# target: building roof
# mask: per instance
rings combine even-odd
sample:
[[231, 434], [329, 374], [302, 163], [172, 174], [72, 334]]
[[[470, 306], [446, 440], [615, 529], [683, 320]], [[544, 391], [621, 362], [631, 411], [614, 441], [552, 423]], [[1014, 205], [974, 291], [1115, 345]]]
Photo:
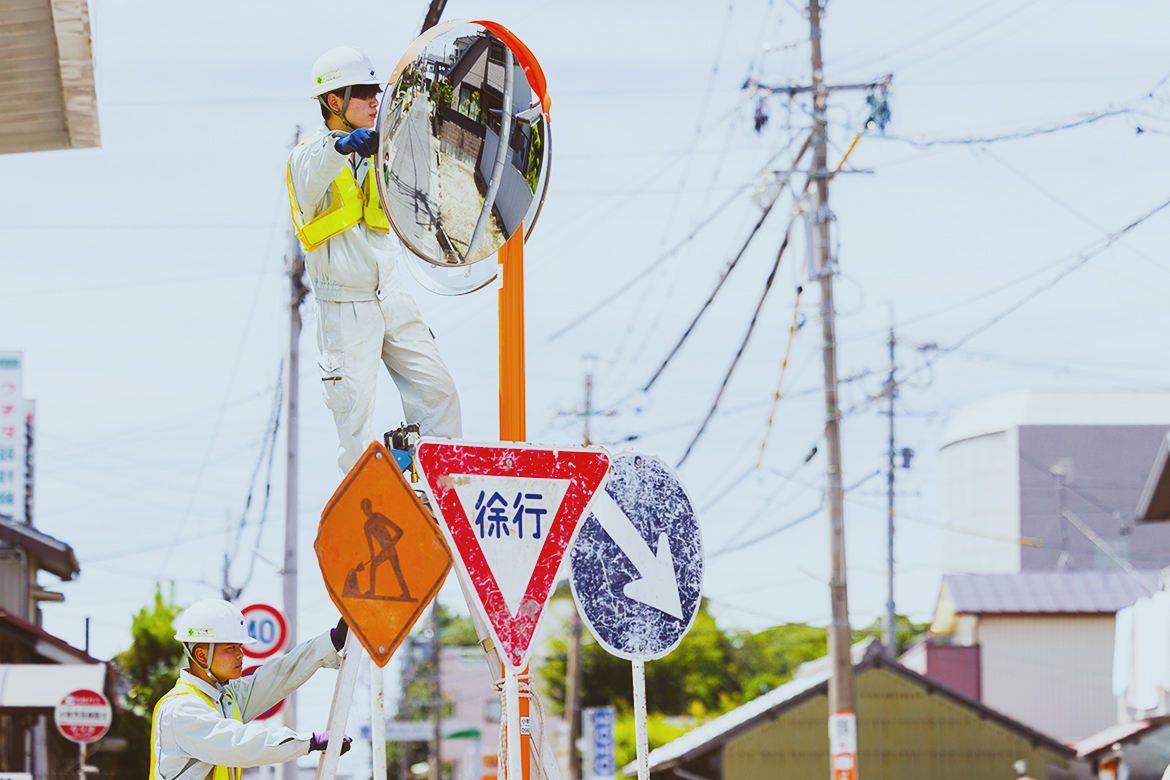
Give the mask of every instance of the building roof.
[[15, 522], [7, 516], [0, 516], [0, 543], [24, 548], [37, 559], [39, 567], [52, 573], [64, 581], [72, 580], [80, 571], [79, 563], [73, 550], [69, 545], [41, 532], [30, 526]]
[[34, 652], [52, 662], [64, 664], [83, 663], [103, 663], [83, 650], [75, 648], [63, 640], [47, 632], [40, 627], [4, 609], [0, 609], [0, 632], [10, 635], [33, 649]]
[[1030, 571], [1013, 574], [965, 574], [944, 576], [942, 588], [948, 592], [956, 614], [989, 614], [993, 613], [1024, 614], [1046, 613], [1059, 614], [1093, 614], [1114, 613], [1159, 590], [1160, 582], [1157, 572], [1137, 572], [1136, 576], [1122, 571]]
[[[814, 696], [827, 694], [830, 670], [827, 664], [815, 673], [799, 677], [693, 730], [673, 741], [649, 753], [650, 772], [662, 771], [687, 762], [722, 745], [737, 735], [754, 727], [765, 719], [772, 720], [784, 712]], [[873, 642], [868, 645], [861, 660], [854, 663], [854, 673], [859, 674], [874, 668], [883, 668], [975, 712], [982, 718], [991, 720], [1064, 758], [1074, 758], [1075, 751], [1062, 743], [998, 712], [934, 680], [907, 669], [883, 652], [880, 644]], [[632, 774], [634, 764], [623, 768], [623, 774]]]
[[99, 146], [100, 140], [87, 0], [5, 0], [0, 18], [0, 100], [6, 108], [0, 124], [0, 153], [6, 153]]
[[1140, 739], [1149, 731], [1161, 729], [1170, 719], [1163, 718], [1146, 720], [1138, 720], [1111, 726], [1095, 734], [1080, 740], [1076, 744], [1078, 757], [1094, 759], [1112, 751], [1114, 745], [1119, 744], [1123, 745], [1135, 739]]
[[943, 434], [942, 447], [971, 438], [1005, 431], [1022, 426], [1170, 425], [1170, 393], [1156, 392], [1063, 392], [1025, 390], [989, 397], [960, 408], [949, 419]]
[[1168, 434], [1161, 443], [1150, 473], [1139, 500], [1136, 515], [1138, 521], [1163, 521], [1170, 520], [1170, 434]]

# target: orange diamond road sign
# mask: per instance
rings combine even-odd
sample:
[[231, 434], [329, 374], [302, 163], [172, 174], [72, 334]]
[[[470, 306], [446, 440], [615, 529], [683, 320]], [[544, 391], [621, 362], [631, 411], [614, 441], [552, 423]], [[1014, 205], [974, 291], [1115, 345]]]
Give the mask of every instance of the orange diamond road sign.
[[439, 590], [452, 566], [452, 556], [439, 528], [400, 471], [389, 451], [376, 441], [361, 456], [324, 509], [314, 547], [328, 593], [350, 627], [379, 667], [384, 666]]

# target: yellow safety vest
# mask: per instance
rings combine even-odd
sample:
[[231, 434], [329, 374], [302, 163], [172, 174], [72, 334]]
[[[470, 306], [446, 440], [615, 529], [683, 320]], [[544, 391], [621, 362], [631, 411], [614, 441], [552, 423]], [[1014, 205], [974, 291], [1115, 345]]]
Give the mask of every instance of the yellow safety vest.
[[381, 207], [375, 176], [375, 166], [371, 164], [363, 186], [359, 187], [352, 171], [348, 165], [331, 184], [332, 195], [329, 207], [308, 222], [302, 223], [292, 181], [290, 160], [287, 166], [286, 178], [292, 217], [297, 237], [306, 251], [313, 251], [331, 238], [364, 221], [370, 229], [387, 234], [390, 229], [389, 223]]
[[[181, 695], [197, 695], [210, 707], [218, 713], [218, 709], [210, 697], [195, 687], [180, 680], [173, 689], [161, 698], [155, 708], [152, 718], [151, 741], [151, 755], [149, 780], [154, 780], [157, 757], [155, 753], [158, 710], [162, 703], [172, 696]], [[215, 766], [212, 776], [212, 780], [241, 780], [242, 769], [238, 768]], [[240, 713], [235, 701], [231, 698], [235, 721], [241, 721]]]

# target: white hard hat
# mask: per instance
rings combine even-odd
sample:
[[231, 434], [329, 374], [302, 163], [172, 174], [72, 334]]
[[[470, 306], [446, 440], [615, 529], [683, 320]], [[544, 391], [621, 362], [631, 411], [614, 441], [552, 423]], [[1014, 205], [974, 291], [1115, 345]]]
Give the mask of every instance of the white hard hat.
[[186, 643], [250, 644], [257, 641], [248, 634], [243, 615], [239, 609], [229, 602], [217, 599], [206, 599], [194, 603], [179, 615], [175, 624], [176, 629], [175, 640]]
[[310, 97], [315, 100], [322, 94], [353, 85], [381, 85], [380, 81], [377, 77], [371, 60], [359, 49], [353, 46], [339, 46], [322, 54], [313, 65], [311, 74], [312, 84]]

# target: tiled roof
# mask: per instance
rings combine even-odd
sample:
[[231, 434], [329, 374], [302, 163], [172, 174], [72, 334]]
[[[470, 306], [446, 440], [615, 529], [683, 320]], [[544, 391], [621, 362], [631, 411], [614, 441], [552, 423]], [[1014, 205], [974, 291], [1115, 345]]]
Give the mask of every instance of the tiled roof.
[[943, 588], [953, 601], [955, 614], [992, 614], [996, 613], [1025, 614], [1045, 613], [1056, 614], [1094, 614], [1113, 613], [1160, 589], [1158, 572], [1082, 571], [1061, 572], [1049, 571], [1036, 571], [1013, 574], [978, 574], [944, 575]]

